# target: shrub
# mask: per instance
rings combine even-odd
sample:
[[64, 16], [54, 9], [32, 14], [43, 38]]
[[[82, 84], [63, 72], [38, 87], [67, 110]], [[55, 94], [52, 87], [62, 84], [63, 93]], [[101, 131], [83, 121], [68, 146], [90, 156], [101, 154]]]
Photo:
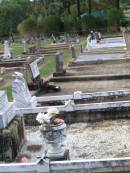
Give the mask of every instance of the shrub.
[[44, 32], [47, 33], [62, 32], [64, 29], [63, 23], [60, 18], [61, 17], [55, 16], [46, 16], [44, 19], [43, 23], [44, 27]]
[[106, 28], [107, 24], [107, 21], [99, 17], [89, 16], [84, 16], [81, 21], [82, 21], [82, 30], [84, 31], [88, 31], [92, 29], [92, 30], [96, 28], [97, 29], [101, 29]]
[[18, 26], [18, 31], [22, 34], [26, 34], [31, 35], [35, 33], [36, 31], [36, 20], [34, 16], [31, 16], [27, 18], [21, 22]]
[[123, 12], [119, 9], [113, 8], [109, 10], [108, 13], [108, 26], [111, 28], [113, 28], [117, 29], [120, 25], [120, 21], [123, 16]]
[[67, 32], [72, 32], [74, 29], [75, 22], [74, 18], [70, 15], [66, 16], [64, 18], [64, 31]]

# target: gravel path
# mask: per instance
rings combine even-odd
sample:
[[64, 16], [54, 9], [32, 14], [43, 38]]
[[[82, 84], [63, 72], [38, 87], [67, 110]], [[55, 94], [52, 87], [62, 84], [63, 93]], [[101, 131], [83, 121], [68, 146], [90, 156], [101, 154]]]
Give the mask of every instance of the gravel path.
[[113, 121], [107, 121], [90, 124], [91, 123], [83, 123], [73, 124], [69, 126], [68, 131], [68, 145], [70, 149], [70, 155], [71, 159], [95, 159], [112, 158], [125, 157], [129, 157], [130, 155], [130, 120], [117, 120]]
[[[80, 159], [97, 159], [110, 158], [129, 157], [130, 155], [130, 120], [117, 120], [113, 121], [106, 121], [94, 123], [76, 123], [68, 126], [67, 129], [67, 142], [66, 140], [67, 147], [70, 151], [70, 158], [75, 160]], [[37, 151], [31, 151], [27, 150], [28, 146], [43, 145], [43, 140], [40, 134], [39, 127], [33, 127], [26, 129], [27, 140], [25, 145], [22, 149], [22, 150], [19, 154], [19, 156], [23, 155], [27, 155], [29, 157], [29, 161], [32, 162], [37, 160], [37, 156], [41, 156], [44, 152], [44, 147]]]

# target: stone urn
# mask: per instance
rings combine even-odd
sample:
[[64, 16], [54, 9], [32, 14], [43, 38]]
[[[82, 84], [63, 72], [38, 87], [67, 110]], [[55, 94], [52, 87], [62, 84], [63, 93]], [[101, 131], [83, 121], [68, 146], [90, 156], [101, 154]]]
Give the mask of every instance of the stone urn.
[[43, 124], [40, 128], [41, 133], [46, 146], [46, 157], [51, 158], [57, 158], [64, 157], [65, 151], [65, 150], [62, 146], [63, 143], [65, 142], [67, 134], [66, 133], [66, 124], [64, 123], [60, 124], [55, 124], [57, 125], [51, 124]]

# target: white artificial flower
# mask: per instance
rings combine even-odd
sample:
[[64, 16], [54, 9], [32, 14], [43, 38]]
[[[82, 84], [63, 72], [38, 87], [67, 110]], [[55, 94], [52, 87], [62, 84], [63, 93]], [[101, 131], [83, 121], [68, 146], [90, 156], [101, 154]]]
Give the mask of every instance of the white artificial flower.
[[36, 118], [36, 119], [40, 124], [44, 123], [44, 113], [39, 113]]
[[54, 115], [59, 114], [59, 110], [56, 108], [49, 108], [47, 112], [47, 115], [53, 117], [51, 116], [56, 116]]
[[52, 117], [59, 113], [58, 109], [56, 108], [49, 108], [46, 114], [44, 113], [39, 113], [36, 118], [37, 121], [41, 124], [48, 123], [49, 124]]

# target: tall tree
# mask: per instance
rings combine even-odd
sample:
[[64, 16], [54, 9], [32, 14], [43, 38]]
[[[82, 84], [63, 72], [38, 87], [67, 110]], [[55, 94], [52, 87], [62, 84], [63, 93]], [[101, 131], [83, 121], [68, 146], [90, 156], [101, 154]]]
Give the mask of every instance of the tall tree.
[[81, 14], [80, 4], [80, 0], [77, 0], [77, 13], [79, 19]]
[[88, 3], [89, 15], [91, 15], [92, 7], [91, 0], [88, 0]]
[[115, 5], [118, 10], [120, 7], [120, 0], [116, 0]]

